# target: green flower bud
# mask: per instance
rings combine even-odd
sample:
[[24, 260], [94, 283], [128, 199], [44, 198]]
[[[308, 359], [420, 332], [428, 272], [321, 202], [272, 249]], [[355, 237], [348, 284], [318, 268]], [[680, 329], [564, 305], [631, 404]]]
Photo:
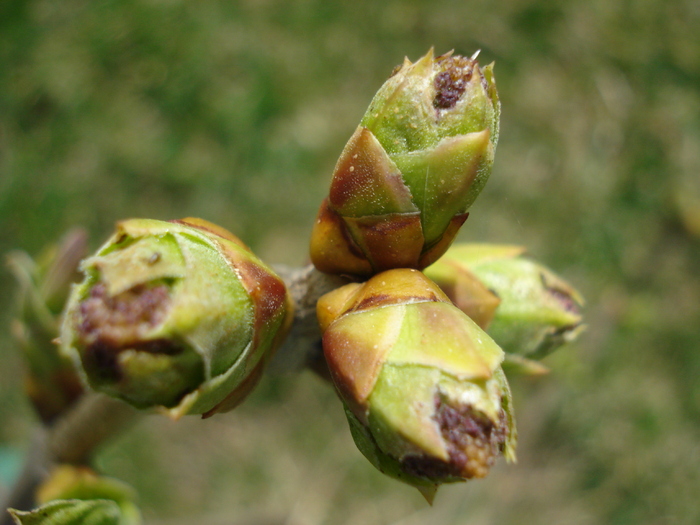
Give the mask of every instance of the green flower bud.
[[122, 519], [120, 508], [114, 501], [99, 499], [93, 500], [56, 500], [29, 511], [21, 511], [13, 509], [7, 509], [17, 525], [126, 525], [137, 524], [141, 522], [129, 522]]
[[499, 454], [514, 461], [515, 429], [508, 385], [500, 367], [504, 352], [468, 317], [451, 303], [438, 287], [417, 270], [397, 269], [379, 274], [363, 284], [349, 284], [322, 297], [318, 304], [319, 321], [323, 332], [323, 349], [332, 379], [346, 407], [353, 436], [359, 449], [382, 472], [419, 488], [429, 500], [439, 484], [484, 477]]
[[329, 197], [322, 204], [311, 239], [311, 257], [315, 266], [322, 272], [366, 276], [389, 269], [402, 267], [422, 269], [438, 259], [449, 246], [467, 216], [467, 211], [483, 187], [490, 173], [498, 137], [500, 107], [491, 65], [480, 68], [475, 59], [448, 54], [434, 58], [432, 50], [414, 64], [407, 59], [379, 90], [357, 129], [342, 152], [334, 171]]
[[78, 264], [86, 254], [86, 235], [84, 231], [75, 229], [65, 235], [58, 245], [50, 247], [35, 261], [26, 253], [18, 251], [8, 254], [8, 266], [19, 284], [17, 316], [12, 322], [12, 334], [21, 349], [26, 365], [24, 380], [25, 389], [37, 412], [43, 421], [50, 422], [74, 402], [82, 393], [82, 385], [70, 361], [60, 354], [54, 342], [59, 333], [60, 315], [69, 292], [71, 284], [79, 280]]
[[37, 490], [37, 501], [40, 506], [32, 511], [24, 512], [9, 509], [17, 524], [24, 525], [140, 525], [142, 521], [141, 514], [134, 503], [135, 495], [131, 487], [115, 479], [99, 476], [88, 468], [65, 465], [60, 465], [54, 469], [50, 476]]
[[488, 289], [482, 282], [468, 267], [457, 262], [448, 255], [453, 251], [450, 249], [440, 260], [424, 270], [424, 274], [437, 284], [456, 306], [470, 317], [481, 328], [486, 330], [493, 319], [501, 300], [493, 291]]
[[237, 238], [222, 228], [202, 220], [189, 218], [171, 222], [137, 219], [119, 223], [115, 234], [97, 253], [81, 263], [86, 279], [72, 291], [60, 337], [63, 351], [76, 361], [90, 386], [97, 390], [122, 399], [139, 408], [162, 407], [174, 418], [191, 413], [209, 415], [235, 407], [255, 386], [265, 365], [285, 334], [292, 317], [292, 307], [284, 283]]
[[508, 359], [512, 366], [533, 373], [542, 373], [535, 364], [526, 360], [544, 357], [563, 344], [574, 340], [584, 328], [581, 312], [583, 300], [580, 294], [565, 281], [545, 267], [521, 256], [525, 250], [517, 246], [481, 244], [460, 244], [452, 247], [440, 260], [425, 270], [425, 274], [436, 282], [456, 304], [459, 308], [468, 313], [468, 298], [458, 297], [455, 291], [460, 287], [454, 283], [476, 278], [501, 300], [486, 330], [504, 350], [520, 357]]

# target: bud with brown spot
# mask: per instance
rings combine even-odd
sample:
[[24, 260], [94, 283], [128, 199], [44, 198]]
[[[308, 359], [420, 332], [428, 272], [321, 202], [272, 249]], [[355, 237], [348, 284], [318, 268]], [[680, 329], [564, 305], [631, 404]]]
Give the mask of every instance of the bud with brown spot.
[[323, 202], [312, 234], [311, 259], [319, 270], [328, 273], [367, 276], [389, 269], [402, 267], [422, 269], [438, 259], [447, 249], [467, 216], [467, 211], [488, 179], [498, 138], [500, 107], [491, 65], [481, 68], [474, 57], [470, 58], [449, 54], [435, 57], [432, 51], [415, 63], [406, 60], [378, 91], [357, 129], [345, 147], [335, 168], [328, 198]]
[[471, 316], [475, 304], [483, 305], [483, 297], [476, 293], [470, 293], [470, 289], [488, 290], [498, 301], [489, 315], [489, 319], [482, 326], [508, 354], [514, 365], [537, 366], [522, 359], [540, 359], [564, 344], [575, 340], [584, 328], [581, 311], [583, 299], [579, 292], [564, 280], [543, 265], [521, 256], [526, 251], [521, 246], [465, 243], [455, 245], [437, 262], [425, 270], [425, 274], [436, 282], [457, 306]]
[[174, 418], [191, 413], [208, 415], [233, 408], [250, 392], [257, 382], [265, 365], [285, 334], [292, 317], [292, 305], [283, 281], [237, 238], [224, 229], [200, 219], [190, 218], [171, 222], [137, 219], [120, 222], [115, 234], [97, 253], [81, 263], [86, 279], [72, 291], [61, 333], [62, 350], [77, 362], [87, 381], [95, 389], [122, 399], [139, 408], [162, 407]]
[[430, 500], [439, 484], [484, 477], [499, 454], [514, 460], [515, 431], [509, 387], [500, 366], [504, 353], [493, 340], [451, 302], [437, 286], [417, 270], [397, 269], [376, 275], [364, 284], [349, 284], [326, 295], [318, 302], [318, 315], [323, 334], [323, 349], [333, 381], [345, 405], [353, 436], [359, 449], [381, 471], [416, 487]]

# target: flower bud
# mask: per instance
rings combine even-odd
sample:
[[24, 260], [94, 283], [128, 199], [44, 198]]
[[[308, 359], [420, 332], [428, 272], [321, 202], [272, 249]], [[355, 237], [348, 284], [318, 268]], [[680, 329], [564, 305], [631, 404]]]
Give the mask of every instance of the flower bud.
[[314, 265], [323, 272], [367, 276], [389, 269], [402, 267], [422, 269], [438, 259], [449, 246], [467, 216], [467, 211], [484, 185], [490, 173], [498, 135], [500, 108], [491, 65], [480, 69], [475, 56], [471, 58], [448, 54], [434, 58], [432, 50], [414, 64], [406, 60], [378, 91], [357, 129], [343, 150], [334, 171], [329, 196], [322, 204], [312, 235], [311, 256]]
[[222, 228], [203, 220], [189, 218], [172, 222], [138, 219], [118, 223], [116, 232], [96, 254], [81, 263], [86, 279], [72, 291], [61, 333], [62, 350], [78, 363], [87, 381], [94, 389], [122, 399], [139, 408], [165, 407], [173, 418], [192, 413], [208, 415], [235, 407], [255, 386], [265, 365], [285, 334], [292, 317], [292, 307], [284, 283], [237, 238]]
[[59, 332], [60, 316], [70, 289], [71, 284], [79, 280], [78, 264], [86, 254], [87, 237], [84, 231], [76, 229], [67, 233], [57, 245], [49, 248], [36, 261], [24, 252], [16, 251], [8, 254], [8, 266], [19, 284], [17, 316], [12, 322], [12, 334], [21, 349], [26, 364], [24, 380], [25, 389], [37, 412], [44, 422], [50, 422], [72, 404], [82, 393], [82, 386], [70, 360], [60, 354], [54, 342]]
[[27, 511], [21, 511], [14, 509], [7, 509], [16, 525], [139, 525], [141, 521], [126, 521], [122, 519], [122, 515], [119, 507], [114, 501], [102, 499], [78, 500], [61, 500], [52, 501], [33, 510]]
[[131, 487], [115, 479], [99, 476], [87, 467], [77, 467], [69, 465], [58, 465], [51, 473], [49, 477], [37, 490], [37, 503], [41, 506], [31, 511], [25, 512], [9, 510], [18, 525], [82, 525], [86, 524], [103, 525], [139, 525], [142, 521], [140, 512], [134, 503], [135, 495]]
[[359, 449], [382, 472], [417, 487], [430, 499], [438, 484], [484, 477], [498, 455], [503, 454], [510, 460], [514, 459], [515, 431], [508, 385], [500, 366], [504, 352], [468, 317], [453, 305], [438, 287], [417, 270], [397, 269], [376, 275], [364, 284], [349, 284], [322, 297], [318, 304], [319, 321], [323, 332], [323, 349], [332, 379], [346, 407], [353, 436]]
[[467, 266], [460, 264], [448, 257], [452, 250], [451, 248], [441, 259], [424, 270], [424, 274], [437, 284], [452, 302], [456, 306], [466, 314], [481, 328], [486, 330], [493, 319], [501, 300], [493, 291], [488, 289], [482, 282]]
[[[574, 340], [583, 329], [581, 310], [583, 300], [580, 294], [565, 281], [545, 267], [521, 256], [525, 250], [517, 246], [481, 244], [458, 244], [449, 249], [440, 260], [425, 270], [425, 274], [436, 282], [458, 307], [470, 315], [469, 303], [475, 301], [464, 294], [461, 298], [457, 291], [466, 289], [465, 281], [472, 285], [473, 279], [477, 279], [500, 300], [489, 324], [482, 326], [506, 352], [530, 359], [542, 358], [563, 344]], [[537, 364], [515, 359], [512, 365], [520, 367], [524, 364], [531, 367]]]

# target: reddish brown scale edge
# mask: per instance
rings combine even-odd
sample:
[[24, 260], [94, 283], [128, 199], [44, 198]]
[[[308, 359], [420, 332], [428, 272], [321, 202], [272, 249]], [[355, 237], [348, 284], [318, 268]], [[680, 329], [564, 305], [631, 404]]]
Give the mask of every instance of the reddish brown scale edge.
[[286, 297], [286, 288], [282, 280], [268, 272], [255, 263], [240, 260], [237, 265], [242, 284], [248, 293], [254, 305], [254, 339], [253, 344], [257, 347], [259, 338], [266, 325], [278, 317], [285, 307]]
[[356, 305], [354, 305], [350, 311], [356, 311], [375, 307], [384, 303], [388, 303], [392, 299], [392, 295], [388, 294], [377, 294], [365, 298]]
[[435, 294], [417, 295], [406, 295], [396, 296], [389, 294], [379, 294], [367, 297], [359, 303], [351, 308], [348, 312], [352, 312], [362, 310], [383, 306], [387, 306], [397, 304], [411, 304], [419, 302], [442, 302], [443, 300]]
[[547, 293], [555, 299], [562, 307], [566, 311], [578, 315], [581, 313], [581, 309], [578, 303], [569, 294], [564, 291], [552, 286], [547, 282], [545, 274], [540, 273], [540, 279]]
[[362, 260], [367, 260], [367, 256], [358, 245], [352, 237], [351, 233], [342, 217], [328, 208], [336, 219], [343, 239], [345, 241], [346, 247], [350, 254]]
[[331, 207], [330, 201], [327, 197], [324, 201], [325, 206], [322, 205], [321, 211], [319, 215], [320, 220], [332, 222], [336, 224], [337, 228], [340, 232], [350, 254], [360, 259], [366, 260], [366, 256], [361, 249], [353, 239], [343, 218]]
[[424, 248], [419, 263], [419, 269], [426, 268], [438, 260], [449, 248], [453, 242], [459, 230], [462, 226], [469, 216], [468, 212], [462, 214], [456, 215], [452, 218], [441, 238], [429, 246]]
[[202, 414], [202, 419], [207, 419], [218, 413], [227, 412], [234, 409], [243, 402], [258, 384], [262, 376], [265, 368], [262, 360], [245, 376], [245, 379], [229, 394], [223, 400], [210, 410]]
[[310, 253], [312, 261], [318, 270], [325, 273], [334, 274], [362, 276], [369, 276], [374, 273], [370, 263], [356, 244], [352, 240], [344, 221], [330, 206], [329, 198], [325, 198], [320, 207], [317, 219], [313, 228], [310, 246]]
[[[397, 268], [407, 268], [418, 269], [420, 256], [424, 245], [424, 241], [420, 219], [420, 213], [410, 213], [392, 214], [385, 216], [378, 216], [356, 221], [359, 236], [361, 236], [361, 243], [358, 239], [357, 245], [363, 245], [367, 253], [366, 257], [371, 261], [375, 273]], [[351, 236], [353, 231], [348, 228], [349, 232]], [[350, 217], [346, 221], [351, 221]]]
[[418, 211], [413, 202], [410, 190], [405, 184], [401, 173], [371, 131], [364, 127], [359, 127], [350, 138], [335, 167], [328, 197], [330, 205], [339, 215], [359, 217], [367, 214], [367, 210], [357, 215], [358, 210], [351, 211], [345, 207], [350, 203], [361, 201], [368, 203], [378, 198], [385, 203], [378, 209], [373, 206], [374, 211], [368, 214], [383, 213], [401, 213]]
[[170, 220], [168, 222], [185, 226], [198, 230], [217, 237], [225, 239], [248, 250], [250, 250], [246, 244], [242, 242], [239, 238], [224, 228], [206, 220], [193, 217], [186, 217], [188, 218]]

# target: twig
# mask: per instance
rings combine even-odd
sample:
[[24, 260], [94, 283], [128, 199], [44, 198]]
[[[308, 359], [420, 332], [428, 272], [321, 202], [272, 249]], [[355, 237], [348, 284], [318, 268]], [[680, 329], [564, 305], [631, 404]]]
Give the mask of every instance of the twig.
[[58, 463], [81, 464], [87, 464], [96, 448], [122, 430], [141, 413], [121, 401], [96, 393], [90, 393], [82, 398], [68, 416], [58, 421], [48, 436], [47, 446], [49, 457]]
[[15, 523], [5, 509], [12, 508], [24, 510], [34, 507], [34, 494], [36, 487], [47, 475], [49, 462], [47, 458], [47, 432], [44, 427], [40, 427], [35, 430], [23, 469], [7, 498], [0, 509], [0, 525], [11, 525]]
[[[66, 413], [51, 428], [39, 427], [36, 431], [22, 471], [7, 500], [1, 509], [12, 508], [26, 510], [33, 508], [36, 488], [46, 478], [53, 464], [66, 463], [80, 465], [88, 464], [94, 451], [106, 441], [128, 426], [140, 413], [123, 402], [95, 393], [89, 393], [82, 397], [71, 410]], [[0, 525], [13, 525], [11, 517], [3, 512], [0, 516]]]
[[275, 266], [275, 271], [283, 278], [292, 298], [295, 308], [294, 322], [288, 337], [271, 362], [269, 370], [273, 373], [279, 373], [298, 372], [305, 367], [313, 364], [319, 356], [321, 335], [316, 316], [316, 302], [325, 294], [349, 282], [348, 280], [341, 277], [324, 274], [315, 269], [311, 264], [302, 268], [279, 266]]

